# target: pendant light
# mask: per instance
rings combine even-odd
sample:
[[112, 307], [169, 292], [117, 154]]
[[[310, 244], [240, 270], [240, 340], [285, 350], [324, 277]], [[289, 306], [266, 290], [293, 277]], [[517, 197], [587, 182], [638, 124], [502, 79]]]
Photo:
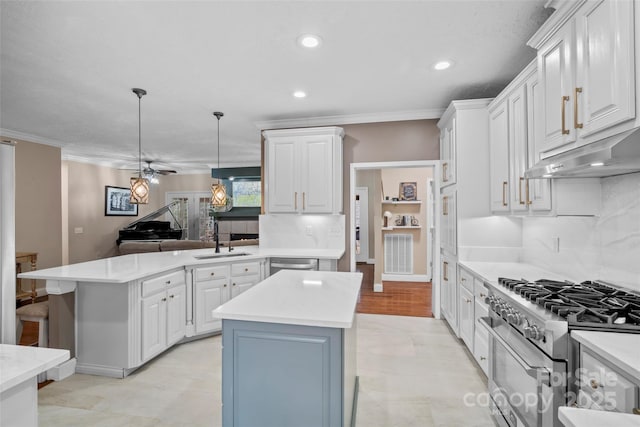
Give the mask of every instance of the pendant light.
[[147, 94], [146, 90], [138, 88], [133, 88], [132, 92], [136, 94], [138, 98], [139, 110], [139, 119], [138, 123], [139, 135], [138, 139], [139, 157], [139, 173], [137, 178], [133, 177], [130, 180], [131, 193], [130, 198], [130, 204], [147, 204], [149, 197], [149, 183], [148, 179], [142, 177], [141, 143], [141, 97]]
[[[214, 208], [222, 209], [226, 208], [228, 203], [227, 198], [226, 189], [219, 177], [217, 183], [218, 184], [212, 184], [211, 189], [211, 203]], [[214, 112], [213, 114], [217, 119], [218, 123], [217, 136], [218, 162], [218, 170], [220, 170], [220, 118], [224, 116], [224, 113], [220, 112]]]

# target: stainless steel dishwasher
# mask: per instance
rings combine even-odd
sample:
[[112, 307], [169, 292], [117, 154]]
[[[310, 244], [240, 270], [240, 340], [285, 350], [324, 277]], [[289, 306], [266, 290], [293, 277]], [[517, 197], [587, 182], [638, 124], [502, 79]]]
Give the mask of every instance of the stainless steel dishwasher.
[[295, 270], [318, 270], [318, 259], [308, 258], [271, 258], [270, 263], [270, 275], [272, 275], [279, 271], [284, 269]]

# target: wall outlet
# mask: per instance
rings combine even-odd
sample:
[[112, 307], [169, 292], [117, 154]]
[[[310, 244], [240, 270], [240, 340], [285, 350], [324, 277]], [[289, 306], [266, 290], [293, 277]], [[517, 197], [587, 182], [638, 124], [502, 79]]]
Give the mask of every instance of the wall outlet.
[[305, 232], [307, 236], [312, 236], [313, 232], [313, 227], [311, 225], [307, 225], [309, 226], [306, 226], [306, 228]]
[[552, 248], [553, 252], [559, 253], [560, 251], [559, 241], [559, 237], [553, 237], [552, 240]]
[[74, 229], [74, 233], [77, 234], [83, 234], [83, 228], [81, 227], [75, 227]]

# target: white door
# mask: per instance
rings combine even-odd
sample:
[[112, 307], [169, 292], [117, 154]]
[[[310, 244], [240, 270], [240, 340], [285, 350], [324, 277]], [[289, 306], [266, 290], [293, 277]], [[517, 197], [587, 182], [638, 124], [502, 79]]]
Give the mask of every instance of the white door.
[[146, 360], [162, 351], [166, 348], [166, 291], [158, 294], [142, 299], [142, 360]]
[[209, 215], [211, 199], [211, 192], [167, 192], [165, 197], [166, 205], [176, 200], [181, 201], [180, 205], [173, 210], [173, 214], [176, 218], [167, 213], [166, 219], [170, 221], [173, 228], [179, 228], [175, 220], [177, 219], [183, 230], [183, 239], [194, 240], [201, 240], [205, 239], [207, 230], [207, 225], [210, 219]]
[[182, 284], [168, 289], [167, 294], [167, 346], [170, 346], [184, 337], [186, 333], [186, 286]]
[[232, 278], [231, 294], [231, 298], [234, 298], [247, 290], [256, 284], [259, 280], [259, 278], [252, 276], [246, 277]]
[[508, 113], [508, 106], [507, 102], [502, 102], [489, 114], [490, 156], [490, 185], [491, 207], [491, 212], [509, 211], [509, 146]]
[[228, 281], [226, 278], [196, 282], [196, 307], [195, 311], [196, 319], [196, 333], [200, 334], [203, 333], [221, 329], [221, 320], [212, 317], [212, 311], [228, 300]]
[[269, 141], [267, 152], [268, 156], [267, 179], [267, 204], [269, 213], [288, 213], [299, 211], [298, 200], [298, 187], [300, 184], [297, 179], [298, 175], [299, 161], [296, 146], [296, 140], [293, 138], [283, 138], [283, 141]]
[[323, 136], [321, 137], [306, 137], [304, 143], [299, 145], [301, 151], [300, 156], [300, 189], [303, 193], [298, 196], [298, 207], [301, 212], [306, 213], [331, 213], [333, 208], [332, 204], [333, 198], [332, 184], [334, 175], [332, 153], [332, 137]]
[[510, 165], [510, 173], [509, 180], [511, 184], [510, 188], [509, 205], [512, 211], [527, 211], [529, 207], [524, 173], [527, 168], [527, 154], [526, 150], [527, 144], [527, 118], [526, 89], [524, 85], [520, 85], [508, 98], [508, 133]]
[[368, 196], [368, 187], [357, 187], [355, 190], [355, 230], [356, 234], [355, 238], [356, 244], [356, 262], [367, 262], [369, 259], [369, 229]]

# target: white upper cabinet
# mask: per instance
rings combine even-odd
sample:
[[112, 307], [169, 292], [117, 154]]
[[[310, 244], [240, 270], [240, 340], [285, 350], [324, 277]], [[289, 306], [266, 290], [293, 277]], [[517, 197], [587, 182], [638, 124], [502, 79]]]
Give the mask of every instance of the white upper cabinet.
[[490, 108], [489, 114], [490, 154], [490, 180], [491, 210], [495, 212], [502, 212], [509, 211], [509, 134], [508, 111], [508, 103], [503, 101]]
[[579, 1], [555, 1], [553, 5], [557, 10], [533, 37], [528, 44], [538, 50], [537, 54], [543, 111], [543, 137], [536, 141], [535, 161], [588, 144], [639, 126], [636, 114], [636, 90], [634, 16], [634, 0], [585, 0]]
[[266, 213], [340, 213], [342, 209], [342, 139], [344, 135], [342, 128], [333, 127], [264, 131], [266, 148], [265, 171], [266, 182], [265, 183]]
[[454, 184], [456, 183], [456, 136], [455, 132], [456, 128], [456, 120], [453, 116], [443, 127], [441, 130], [440, 144], [441, 156], [441, 187]]
[[523, 214], [536, 211], [549, 211], [551, 207], [551, 181], [546, 179], [525, 179], [525, 171], [535, 163], [535, 142], [542, 138], [542, 113], [539, 80], [535, 61], [528, 65], [489, 106], [491, 208], [493, 212], [501, 212]]

